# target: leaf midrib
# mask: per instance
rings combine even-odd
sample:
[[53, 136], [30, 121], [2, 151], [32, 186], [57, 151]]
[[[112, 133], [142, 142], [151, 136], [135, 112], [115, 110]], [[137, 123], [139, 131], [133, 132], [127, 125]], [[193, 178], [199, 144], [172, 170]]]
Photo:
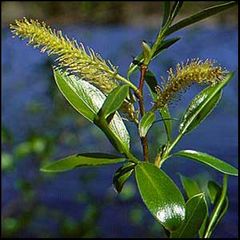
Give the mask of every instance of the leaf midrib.
[[184, 232], [186, 228], [193, 216], [195, 211], [198, 207], [202, 199], [202, 196], [197, 203], [196, 208], [195, 206], [189, 218], [186, 223], [182, 229], [182, 230], [179, 234], [178, 236], [181, 237], [182, 233]]

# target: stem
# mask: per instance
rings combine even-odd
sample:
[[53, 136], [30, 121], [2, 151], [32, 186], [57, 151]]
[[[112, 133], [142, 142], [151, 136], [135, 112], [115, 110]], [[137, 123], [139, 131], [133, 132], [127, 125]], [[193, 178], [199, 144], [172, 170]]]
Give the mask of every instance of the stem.
[[120, 140], [113, 132], [109, 127], [108, 123], [107, 123], [106, 119], [98, 118], [100, 117], [96, 116], [94, 122], [106, 135], [112, 144], [116, 149], [119, 152], [123, 154], [131, 161], [135, 163], [138, 163], [139, 161], [121, 142]]
[[178, 142], [179, 142], [183, 135], [181, 132], [170, 145], [166, 145], [166, 151], [164, 148], [163, 151], [158, 153], [155, 159], [155, 165], [159, 167], [160, 169], [161, 165], [165, 162], [164, 161], [168, 159], [171, 155], [169, 155], [171, 151]]
[[[139, 84], [137, 98], [138, 96], [139, 101], [139, 105], [141, 117], [143, 117], [144, 113], [145, 113], [143, 97], [143, 92], [144, 80], [147, 69], [147, 67], [146, 65], [142, 65], [140, 70], [141, 70], [140, 80]], [[147, 161], [148, 161], [148, 145], [147, 136], [143, 136], [145, 137], [140, 137], [143, 150], [144, 160]]]
[[[169, 155], [169, 154], [174, 147], [180, 140], [182, 138], [183, 134], [180, 133], [170, 145], [168, 148], [166, 152], [167, 152], [167, 155]], [[165, 157], [165, 154], [164, 155]]]
[[224, 202], [226, 196], [227, 190], [227, 177], [229, 177], [225, 174], [224, 173], [223, 184], [223, 188], [220, 199], [218, 204], [214, 209], [211, 218], [210, 222], [206, 231], [203, 237], [204, 238], [209, 238], [212, 233], [213, 229], [212, 229], [214, 225], [215, 224], [218, 217], [219, 216], [222, 209], [222, 206]]
[[152, 59], [152, 57], [157, 49], [157, 48], [161, 42], [162, 41], [164, 40], [165, 36], [165, 32], [167, 31], [169, 24], [168, 22], [165, 27], [161, 29], [154, 44], [153, 45], [151, 50], [149, 59], [145, 64], [148, 66], [150, 63]]

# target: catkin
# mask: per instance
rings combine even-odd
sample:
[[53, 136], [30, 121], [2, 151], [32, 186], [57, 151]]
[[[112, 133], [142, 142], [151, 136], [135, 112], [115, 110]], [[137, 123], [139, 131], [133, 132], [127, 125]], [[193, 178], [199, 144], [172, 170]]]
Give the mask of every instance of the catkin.
[[214, 66], [214, 61], [208, 59], [204, 61], [197, 59], [193, 59], [190, 61], [188, 60], [185, 64], [183, 63], [177, 65], [175, 74], [172, 68], [168, 71], [168, 79], [163, 86], [156, 87], [157, 95], [157, 99], [153, 107], [155, 109], [162, 108], [172, 100], [173, 100], [176, 95], [190, 86], [194, 83], [200, 84], [204, 84], [213, 85], [221, 81], [228, 72], [220, 66]]
[[69, 40], [67, 36], [63, 37], [62, 32], [53, 30], [48, 26], [44, 22], [40, 23], [36, 20], [28, 20], [24, 18], [20, 20], [17, 20], [13, 26], [11, 23], [10, 27], [13, 33], [23, 39], [27, 38], [30, 42], [27, 42], [35, 47], [41, 47], [41, 52], [46, 52], [50, 55], [58, 55], [57, 61], [60, 68], [64, 68], [67, 72], [76, 73], [82, 76], [86, 80], [93, 84], [103, 92], [107, 94], [120, 84], [115, 80], [115, 76], [117, 72], [117, 67], [113, 66], [108, 60], [108, 64], [105, 60], [103, 60], [99, 54], [95, 53], [92, 49], [88, 49], [88, 54], [82, 44], [78, 44], [75, 40]]
[[[110, 93], [115, 88], [121, 84], [115, 79], [117, 72], [117, 67], [113, 66], [110, 61], [106, 61], [98, 54], [89, 48], [87, 53], [82, 43], [78, 44], [75, 40], [69, 40], [67, 36], [63, 36], [61, 31], [53, 30], [43, 22], [41, 24], [36, 20], [28, 20], [24, 17], [23, 19], [15, 21], [15, 24], [10, 24], [10, 28], [13, 34], [14, 34], [22, 39], [29, 39], [28, 44], [41, 48], [41, 52], [47, 52], [48, 55], [59, 55], [56, 60], [58, 64], [57, 68], [63, 68], [66, 72], [80, 75], [83, 79], [88, 81], [102, 91], [106, 95]], [[120, 110], [125, 113], [129, 120], [137, 122], [137, 118], [135, 113], [133, 104], [127, 101], [126, 100]]]

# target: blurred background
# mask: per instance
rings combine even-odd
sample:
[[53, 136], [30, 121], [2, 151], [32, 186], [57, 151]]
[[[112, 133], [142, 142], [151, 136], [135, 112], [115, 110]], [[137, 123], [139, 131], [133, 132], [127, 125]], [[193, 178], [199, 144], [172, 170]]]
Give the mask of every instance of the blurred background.
[[[26, 41], [13, 38], [9, 30], [9, 23], [13, 23], [15, 19], [24, 17], [42, 20], [56, 29], [61, 29], [64, 33], [100, 53], [106, 59], [110, 59], [113, 64], [119, 66], [120, 73], [125, 75], [132, 58], [140, 52], [142, 40], [153, 42], [160, 26], [163, 9], [163, 2], [99, 2], [47, 1], [41, 2], [3, 1], [2, 10], [2, 122], [2, 236], [7, 237], [133, 237], [165, 237], [164, 232], [161, 227], [152, 217], [143, 204], [136, 188], [134, 176], [127, 182], [121, 194], [116, 194], [112, 186], [112, 176], [120, 165], [108, 166], [101, 168], [84, 168], [60, 174], [48, 174], [38, 171], [41, 165], [73, 153], [105, 151], [114, 154], [114, 149], [100, 130], [82, 117], [70, 106], [59, 92], [54, 82], [52, 71], [53, 59], [26, 45]], [[237, 128], [238, 104], [237, 100], [238, 92], [237, 67], [238, 63], [237, 53], [238, 29], [237, 20], [238, 16], [237, 6], [171, 35], [183, 38], [152, 62], [150, 69], [158, 76], [166, 76], [167, 69], [188, 58], [215, 59], [219, 64], [236, 73], [234, 78], [226, 88], [219, 104], [209, 117], [194, 131], [181, 140], [176, 149], [193, 149], [208, 153], [226, 161], [237, 167], [238, 151]], [[177, 185], [181, 187], [178, 173], [194, 178], [203, 185], [211, 178], [221, 184], [223, 175], [210, 168], [181, 158], [168, 160], [162, 168], [174, 179]], [[236, 177], [229, 177], [229, 193], [230, 204], [228, 212], [212, 237], [225, 237], [234, 238], [238, 237], [238, 197], [238, 183]], [[194, 96], [203, 88], [194, 86], [171, 106], [172, 117], [178, 118]], [[185, 2], [176, 21], [204, 8], [221, 2], [218, 1], [200, 2], [199, 1]], [[153, 153], [166, 140], [161, 122], [154, 126], [148, 137], [153, 144], [149, 152]], [[131, 143], [133, 149], [139, 157], [141, 152], [135, 129], [130, 122], [125, 122], [134, 140]], [[146, 90], [147, 106], [151, 107], [150, 98]], [[135, 73], [131, 80], [136, 82], [139, 76]]]

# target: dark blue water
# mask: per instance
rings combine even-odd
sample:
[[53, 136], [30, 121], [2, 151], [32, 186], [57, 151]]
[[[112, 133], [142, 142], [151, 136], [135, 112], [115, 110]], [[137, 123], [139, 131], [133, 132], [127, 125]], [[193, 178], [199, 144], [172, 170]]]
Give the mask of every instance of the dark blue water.
[[[53, 81], [50, 62], [48, 57], [37, 50], [26, 46], [24, 42], [17, 39], [12, 39], [9, 31], [4, 28], [2, 38], [2, 124], [13, 132], [16, 145], [24, 141], [32, 130], [40, 135], [55, 134], [56, 148], [51, 156], [55, 159], [59, 157], [77, 152], [96, 151], [114, 152], [111, 146], [98, 129], [79, 116], [63, 101], [59, 102], [57, 97], [51, 98], [49, 92], [50, 82]], [[129, 192], [126, 200], [114, 193], [111, 184], [113, 173], [119, 166], [111, 166], [100, 169], [79, 169], [74, 171], [46, 177], [35, 186], [37, 193], [37, 206], [43, 207], [34, 216], [31, 223], [19, 233], [23, 236], [61, 236], [61, 230], [56, 219], [59, 213], [68, 218], [79, 221], [84, 218], [86, 209], [94, 213], [92, 217], [95, 221], [86, 220], [90, 225], [94, 225], [94, 236], [109, 237], [129, 237], [162, 236], [161, 229], [154, 221], [143, 205], [132, 178], [127, 186]], [[214, 59], [229, 70], [237, 72], [237, 30], [225, 28], [195, 28], [191, 31], [185, 30], [173, 35], [183, 38], [167, 51], [163, 52], [151, 65], [151, 70], [155, 72], [157, 76], [166, 76], [167, 69], [188, 58]], [[181, 140], [176, 149], [192, 149], [206, 152], [226, 161], [237, 167], [238, 152], [237, 128], [237, 114], [238, 108], [237, 101], [238, 87], [237, 78], [235, 77], [225, 89], [222, 100], [210, 116], [194, 131]], [[139, 53], [142, 40], [153, 41], [155, 36], [156, 29], [150, 29], [118, 27], [111, 28], [93, 27], [79, 27], [73, 26], [63, 29], [65, 33], [102, 54], [105, 59], [110, 59], [113, 64], [119, 66], [120, 73], [125, 75], [129, 64], [133, 57]], [[22, 196], [15, 186], [16, 179], [36, 180], [36, 176], [43, 176], [38, 171], [40, 163], [29, 157], [17, 163], [17, 170], [3, 174], [3, 209], [14, 199]], [[210, 168], [179, 157], [166, 162], [163, 168], [176, 182], [180, 187], [178, 172], [190, 177], [204, 173], [221, 183], [223, 175]], [[228, 212], [215, 232], [214, 237], [237, 237], [238, 182], [236, 177], [229, 177], [229, 193], [230, 204]], [[173, 117], [178, 117], [195, 94], [200, 91], [200, 87], [195, 87], [182, 96], [180, 103], [174, 104], [171, 108]], [[56, 120], [51, 124], [55, 110], [60, 107], [72, 113]], [[150, 135], [151, 142], [163, 142], [161, 130]], [[139, 155], [139, 144], [135, 139], [135, 135], [131, 145]], [[37, 113], [30, 110], [34, 104], [41, 108]], [[136, 212], [140, 215], [138, 221], [133, 217]], [[66, 144], [66, 138], [72, 140], [73, 144]], [[22, 205], [17, 205], [17, 210], [21, 211]], [[79, 197], [86, 200], [78, 201]], [[137, 193], [131, 197], [131, 192]], [[130, 130], [133, 135], [135, 130]], [[89, 225], [84, 225], [85, 230]], [[133, 79], [139, 77], [135, 75]]]

